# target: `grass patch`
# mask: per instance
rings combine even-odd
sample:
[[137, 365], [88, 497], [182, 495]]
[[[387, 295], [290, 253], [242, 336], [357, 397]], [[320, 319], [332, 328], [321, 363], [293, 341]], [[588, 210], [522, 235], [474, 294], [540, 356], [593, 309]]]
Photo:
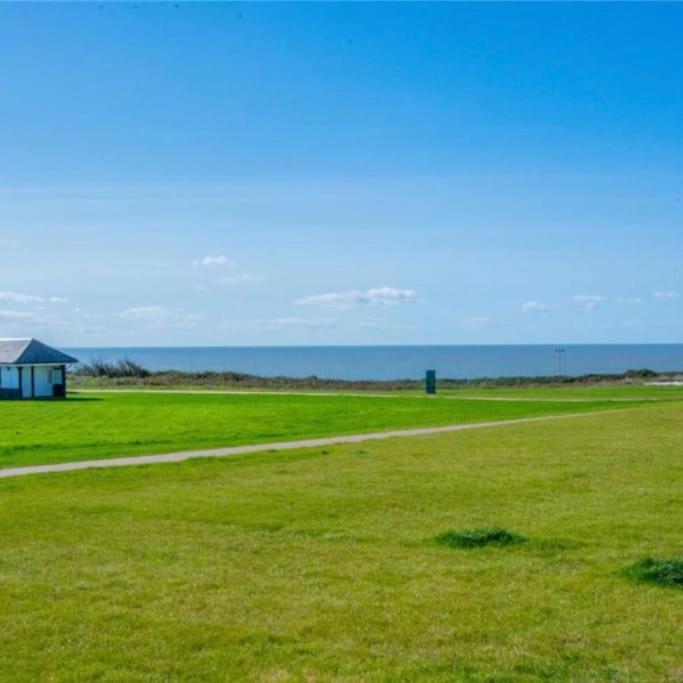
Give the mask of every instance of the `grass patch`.
[[630, 579], [641, 582], [654, 583], [662, 586], [671, 587], [683, 588], [683, 559], [665, 559], [648, 557], [634, 564], [626, 569], [623, 573]]
[[0, 468], [4, 467], [211, 448], [380, 431], [399, 428], [424, 427], [582, 412], [622, 406], [608, 402], [535, 402], [471, 401], [448, 398], [429, 400], [419, 397], [386, 397], [329, 395], [185, 394], [141, 392], [73, 395], [66, 401], [17, 402], [0, 400]]
[[439, 544], [452, 548], [461, 549], [470, 549], [491, 546], [501, 547], [518, 544], [525, 542], [527, 539], [520, 535], [501, 528], [479, 528], [459, 531], [448, 531], [439, 535], [436, 539]]
[[[154, 683], [165, 681], [338, 681], [483, 682], [672, 681], [680, 680], [683, 590], [644, 590], [614, 571], [650, 554], [654, 537], [662, 557], [679, 557], [683, 522], [682, 406], [659, 403], [643, 409], [572, 420], [533, 423], [506, 428], [364, 443], [365, 457], [358, 457], [359, 444], [330, 447], [328, 457], [313, 449], [143, 467], [85, 471], [0, 480], [0, 681], [116, 681]], [[529, 543], [505, 550], [449, 551], [432, 538], [449, 527], [466, 529], [495, 523], [528, 536]], [[561, 541], [571, 552], [544, 550], [542, 539]], [[9, 436], [0, 420], [0, 445]]]

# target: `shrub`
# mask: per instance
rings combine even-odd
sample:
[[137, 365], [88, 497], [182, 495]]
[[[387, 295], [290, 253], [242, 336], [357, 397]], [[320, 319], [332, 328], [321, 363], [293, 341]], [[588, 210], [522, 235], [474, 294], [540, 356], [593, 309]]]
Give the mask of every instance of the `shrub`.
[[521, 543], [528, 540], [524, 537], [501, 528], [480, 528], [458, 531], [448, 531], [441, 534], [435, 539], [441, 544], [453, 548], [463, 548], [468, 549], [482, 547], [490, 545], [501, 547]]
[[[91, 384], [169, 386], [195, 385], [217, 387], [221, 386], [243, 388], [326, 390], [382, 391], [423, 390], [424, 380], [403, 379], [389, 380], [349, 380], [315, 377], [260, 376], [230, 371], [198, 371], [161, 370], [149, 371], [128, 358], [117, 362], [93, 361], [79, 365], [73, 373], [75, 379], [89, 380]], [[443, 378], [439, 380], [439, 389], [551, 386], [562, 385], [591, 385], [609, 383], [635, 383], [656, 377], [662, 380], [683, 379], [681, 375], [674, 373], [657, 373], [646, 370], [632, 370], [622, 374], [593, 374], [576, 377], [565, 376], [480, 378], [476, 379], [453, 379]]]
[[657, 377], [659, 374], [649, 369], [632, 369], [624, 373], [624, 377], [628, 379], [634, 378], [639, 379], [649, 379]]
[[648, 557], [628, 567], [624, 572], [627, 577], [637, 581], [653, 583], [664, 586], [683, 588], [683, 559], [665, 559]]
[[79, 365], [75, 372], [76, 375], [92, 377], [121, 378], [145, 378], [149, 377], [151, 373], [140, 365], [128, 359], [125, 358], [117, 362], [110, 363], [97, 359], [90, 362]]

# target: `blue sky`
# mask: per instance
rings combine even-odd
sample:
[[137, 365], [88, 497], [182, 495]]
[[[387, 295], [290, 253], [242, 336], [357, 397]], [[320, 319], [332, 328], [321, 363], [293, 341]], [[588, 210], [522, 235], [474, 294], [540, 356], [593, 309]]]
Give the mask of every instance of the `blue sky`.
[[683, 225], [683, 4], [144, 4], [0, 4], [0, 336], [34, 335], [61, 345], [161, 345], [616, 342], [680, 342], [683, 331], [682, 233]]

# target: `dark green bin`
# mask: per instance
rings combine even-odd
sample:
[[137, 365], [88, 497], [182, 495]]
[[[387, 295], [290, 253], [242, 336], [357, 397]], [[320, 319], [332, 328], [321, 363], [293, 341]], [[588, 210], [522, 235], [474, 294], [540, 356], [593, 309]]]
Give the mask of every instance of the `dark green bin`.
[[425, 381], [426, 393], [430, 395], [436, 394], [436, 370], [426, 370], [426, 376]]

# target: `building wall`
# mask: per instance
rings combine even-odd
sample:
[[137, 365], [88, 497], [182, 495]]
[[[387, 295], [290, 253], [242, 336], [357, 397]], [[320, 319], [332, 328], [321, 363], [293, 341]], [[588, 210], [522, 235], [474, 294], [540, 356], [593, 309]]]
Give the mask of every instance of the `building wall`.
[[16, 367], [8, 367], [2, 366], [0, 369], [0, 399], [16, 399], [20, 398], [19, 381], [19, 374]]
[[19, 375], [17, 367], [0, 367], [0, 388], [5, 389], [19, 389]]
[[34, 369], [35, 376], [34, 380], [35, 396], [38, 397], [53, 397], [53, 389], [52, 374], [53, 368], [41, 366], [36, 366]]
[[29, 366], [24, 366], [21, 374], [22, 378], [22, 390], [23, 398], [30, 398], [34, 395], [32, 394], [31, 377], [31, 372]]
[[62, 373], [61, 366], [22, 366], [21, 375], [17, 366], [6, 366], [0, 367], [0, 399], [37, 398], [51, 398], [55, 396], [54, 386], [62, 386]]

